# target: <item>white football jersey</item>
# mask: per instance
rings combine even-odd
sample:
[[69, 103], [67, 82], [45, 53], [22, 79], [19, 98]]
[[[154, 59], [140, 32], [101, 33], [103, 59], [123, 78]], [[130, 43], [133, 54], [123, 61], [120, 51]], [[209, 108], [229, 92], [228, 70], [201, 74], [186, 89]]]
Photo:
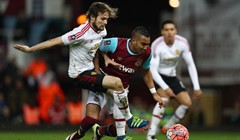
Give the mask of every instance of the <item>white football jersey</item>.
[[87, 20], [87, 22], [75, 28], [71, 31], [65, 34], [61, 37], [63, 42], [65, 45], [69, 45], [70, 48], [69, 53], [69, 67], [68, 71], [69, 77], [74, 78], [75, 78], [81, 73], [87, 70], [90, 70], [94, 68], [93, 59], [95, 56], [96, 52], [99, 47], [102, 40], [107, 34], [107, 32], [105, 28], [103, 31], [97, 32], [91, 27], [89, 22]]
[[159, 37], [155, 39], [151, 46], [153, 54], [153, 57], [151, 61], [151, 69], [153, 76], [154, 80], [165, 90], [168, 86], [162, 79], [159, 75], [159, 73], [167, 76], [174, 77], [176, 76], [176, 68], [179, 61], [182, 57], [184, 59], [188, 67], [188, 70], [195, 89], [195, 90], [199, 90], [200, 89], [199, 85], [197, 72], [192, 56], [188, 42], [184, 37], [177, 35], [175, 35], [175, 39], [173, 44], [172, 46], [168, 46], [165, 42], [163, 36]]

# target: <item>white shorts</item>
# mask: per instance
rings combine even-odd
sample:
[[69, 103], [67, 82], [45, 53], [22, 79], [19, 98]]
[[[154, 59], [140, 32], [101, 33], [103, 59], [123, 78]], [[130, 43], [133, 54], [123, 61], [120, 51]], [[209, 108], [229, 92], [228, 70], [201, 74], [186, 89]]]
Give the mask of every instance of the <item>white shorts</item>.
[[[99, 106], [101, 107], [99, 108], [103, 109], [104, 105], [105, 106], [109, 114], [113, 114], [113, 107], [115, 103], [114, 102], [113, 98], [108, 95], [105, 93], [95, 93], [91, 91], [89, 91], [88, 98], [86, 104], [95, 104]], [[129, 92], [128, 88], [124, 89], [128, 92], [127, 93]]]

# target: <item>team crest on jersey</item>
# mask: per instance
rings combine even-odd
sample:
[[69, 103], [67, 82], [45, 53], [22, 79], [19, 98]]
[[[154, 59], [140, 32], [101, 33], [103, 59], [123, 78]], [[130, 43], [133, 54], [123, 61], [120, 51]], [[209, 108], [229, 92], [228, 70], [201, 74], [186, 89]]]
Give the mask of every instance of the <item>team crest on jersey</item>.
[[180, 52], [179, 50], [175, 50], [175, 52], [178, 56]]
[[103, 46], [110, 45], [111, 44], [111, 40], [107, 40], [106, 41], [105, 40], [103, 44], [105, 45]]
[[74, 35], [70, 35], [72, 36], [68, 36], [68, 39], [69, 41], [77, 39], [76, 38], [76, 36]]
[[136, 63], [135, 61], [135, 66], [141, 66], [143, 61], [142, 59], [137, 59]]
[[96, 72], [91, 72], [91, 75], [96, 75], [98, 73]]

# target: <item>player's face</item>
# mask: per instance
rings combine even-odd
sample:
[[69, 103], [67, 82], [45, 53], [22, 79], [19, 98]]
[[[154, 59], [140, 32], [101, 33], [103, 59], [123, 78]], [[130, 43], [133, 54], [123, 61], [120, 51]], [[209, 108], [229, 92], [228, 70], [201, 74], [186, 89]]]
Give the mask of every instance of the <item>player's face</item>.
[[161, 32], [164, 37], [164, 40], [168, 42], [173, 42], [174, 41], [174, 37], [177, 33], [177, 31], [174, 24], [172, 24], [168, 23], [170, 24], [165, 24]]
[[92, 17], [91, 20], [92, 28], [93, 26], [94, 30], [99, 31], [103, 31], [108, 22], [109, 17], [109, 13], [108, 12], [102, 13], [99, 12], [98, 16], [96, 17]]
[[132, 49], [134, 53], [139, 54], [145, 53], [147, 49], [148, 46], [149, 48], [150, 42], [150, 37], [146, 37], [142, 35], [140, 36], [139, 36], [135, 38], [132, 39], [132, 43], [133, 49]]

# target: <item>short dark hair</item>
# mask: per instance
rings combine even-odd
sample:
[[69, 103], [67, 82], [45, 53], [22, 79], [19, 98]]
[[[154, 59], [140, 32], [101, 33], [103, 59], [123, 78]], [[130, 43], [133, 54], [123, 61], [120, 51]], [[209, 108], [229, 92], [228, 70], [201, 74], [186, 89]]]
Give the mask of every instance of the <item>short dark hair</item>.
[[142, 35], [146, 37], [150, 37], [150, 35], [147, 29], [143, 26], [137, 26], [132, 32], [131, 37], [132, 35], [132, 39], [133, 38], [139, 35]]
[[119, 8], [114, 8], [105, 3], [101, 2], [96, 2], [92, 3], [88, 10], [86, 14], [88, 19], [90, 19], [90, 15], [91, 16], [97, 17], [99, 12], [102, 13], [107, 12], [109, 13], [109, 17], [111, 18], [115, 18], [117, 17], [118, 9]]
[[176, 26], [175, 22], [172, 20], [167, 20], [163, 21], [161, 25], [161, 29], [163, 29], [166, 24], [172, 24]]

